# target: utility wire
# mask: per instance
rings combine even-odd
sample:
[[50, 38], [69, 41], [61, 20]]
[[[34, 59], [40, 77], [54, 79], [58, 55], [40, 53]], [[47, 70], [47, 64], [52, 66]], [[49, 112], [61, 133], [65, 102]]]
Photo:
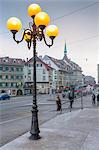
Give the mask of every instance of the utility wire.
[[78, 12], [93, 6], [94, 5], [99, 4], [99, 2], [94, 2], [96, 3], [93, 3], [84, 7], [78, 9], [63, 15], [63, 16], [58, 17], [53, 19], [52, 21], [56, 21], [65, 17], [68, 16], [72, 15]]
[[[99, 2], [94, 2], [96, 3], [93, 3], [84, 7], [80, 8], [69, 13], [65, 14], [62, 16], [56, 18], [51, 21], [56, 21], [63, 18], [67, 16], [69, 16], [83, 10], [93, 6], [94, 5], [99, 4]], [[0, 34], [6, 34], [10, 32], [3, 32], [1, 33]]]
[[[69, 42], [68, 40], [67, 45], [71, 45], [79, 42], [83, 42], [87, 40], [92, 40], [90, 39], [97, 38], [99, 35], [99, 34], [95, 35], [82, 39]], [[62, 45], [62, 43], [58, 44], [54, 47], [54, 49], [59, 48], [60, 45]]]
[[75, 41], [68, 42], [71, 43], [69, 44], [81, 42], [95, 38], [99, 36], [99, 34], [95, 35], [93, 35], [93, 36], [82, 39]]

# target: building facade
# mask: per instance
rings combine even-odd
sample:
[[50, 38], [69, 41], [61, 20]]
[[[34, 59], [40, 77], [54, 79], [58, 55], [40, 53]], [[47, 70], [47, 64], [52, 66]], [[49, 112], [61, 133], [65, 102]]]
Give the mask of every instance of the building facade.
[[58, 59], [45, 55], [43, 59], [43, 61], [49, 65], [53, 68], [54, 68], [53, 78], [53, 82], [56, 84], [56, 88], [58, 89], [62, 87], [67, 87], [73, 85], [74, 85], [74, 86], [83, 84], [82, 79], [82, 70], [80, 66], [69, 59], [68, 60], [67, 54], [66, 43], [65, 46], [64, 51], [64, 55], [63, 59]]
[[[52, 88], [53, 73], [52, 75], [53, 71], [53, 69], [45, 63], [39, 58], [36, 55], [36, 73], [37, 77], [36, 75], [37, 89], [37, 93], [49, 93], [51, 88]], [[27, 94], [31, 94], [33, 93], [32, 89], [33, 91], [33, 58], [32, 58], [26, 62], [24, 68], [24, 92], [27, 96]]]
[[89, 85], [95, 85], [96, 83], [95, 78], [91, 76], [83, 76], [84, 80], [84, 84]]
[[43, 61], [49, 65], [53, 68], [54, 68], [53, 73], [53, 84], [55, 85], [54, 88], [58, 90], [59, 89], [64, 86], [67, 86], [69, 82], [68, 66], [65, 66], [65, 62], [64, 64], [63, 60], [59, 60], [46, 55], [45, 55], [43, 59]]
[[24, 61], [21, 59], [12, 58], [6, 57], [0, 57], [0, 93], [6, 92], [10, 94], [11, 95], [15, 96], [17, 95], [21, 95], [25, 94], [23, 92], [23, 76], [24, 72], [23, 74]]

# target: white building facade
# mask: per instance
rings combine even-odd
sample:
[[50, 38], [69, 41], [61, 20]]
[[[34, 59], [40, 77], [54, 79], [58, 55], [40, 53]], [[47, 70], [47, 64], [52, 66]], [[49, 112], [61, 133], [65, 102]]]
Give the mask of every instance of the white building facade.
[[66, 44], [65, 45], [64, 51], [64, 55], [63, 59], [59, 60], [61, 59], [56, 59], [52, 57], [45, 55], [43, 59], [43, 61], [49, 65], [53, 68], [54, 68], [53, 73], [53, 82], [56, 86], [56, 89], [58, 89], [62, 87], [67, 87], [71, 85], [75, 85], [74, 86], [78, 85], [82, 85], [83, 84], [82, 80], [83, 82], [82, 77], [82, 70], [80, 66], [79, 68], [79, 65], [75, 63], [69, 59], [68, 59], [67, 55]]
[[[49, 93], [50, 91], [51, 86], [52, 88], [53, 69], [45, 63], [39, 58], [36, 55], [36, 75], [37, 89], [37, 93]], [[32, 94], [33, 86], [33, 58], [32, 58], [28, 61], [27, 61], [24, 67], [24, 88], [25, 94]]]

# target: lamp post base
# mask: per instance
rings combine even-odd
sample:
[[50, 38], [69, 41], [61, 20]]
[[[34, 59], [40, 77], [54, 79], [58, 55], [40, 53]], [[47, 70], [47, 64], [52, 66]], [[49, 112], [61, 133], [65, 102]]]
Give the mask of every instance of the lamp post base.
[[39, 135], [40, 131], [39, 129], [38, 118], [38, 113], [37, 106], [33, 105], [31, 112], [32, 112], [32, 117], [31, 128], [30, 132], [31, 136], [28, 138], [32, 140], [37, 140], [41, 138]]
[[33, 134], [30, 134], [32, 135], [28, 138], [31, 140], [37, 140], [41, 138], [37, 133], [37, 135]]

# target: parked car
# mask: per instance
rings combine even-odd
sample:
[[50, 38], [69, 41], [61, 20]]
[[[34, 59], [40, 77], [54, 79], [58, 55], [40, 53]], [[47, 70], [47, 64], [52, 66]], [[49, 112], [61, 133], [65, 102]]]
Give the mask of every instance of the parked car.
[[6, 93], [1, 93], [0, 96], [0, 100], [3, 100], [10, 99], [10, 95]]

